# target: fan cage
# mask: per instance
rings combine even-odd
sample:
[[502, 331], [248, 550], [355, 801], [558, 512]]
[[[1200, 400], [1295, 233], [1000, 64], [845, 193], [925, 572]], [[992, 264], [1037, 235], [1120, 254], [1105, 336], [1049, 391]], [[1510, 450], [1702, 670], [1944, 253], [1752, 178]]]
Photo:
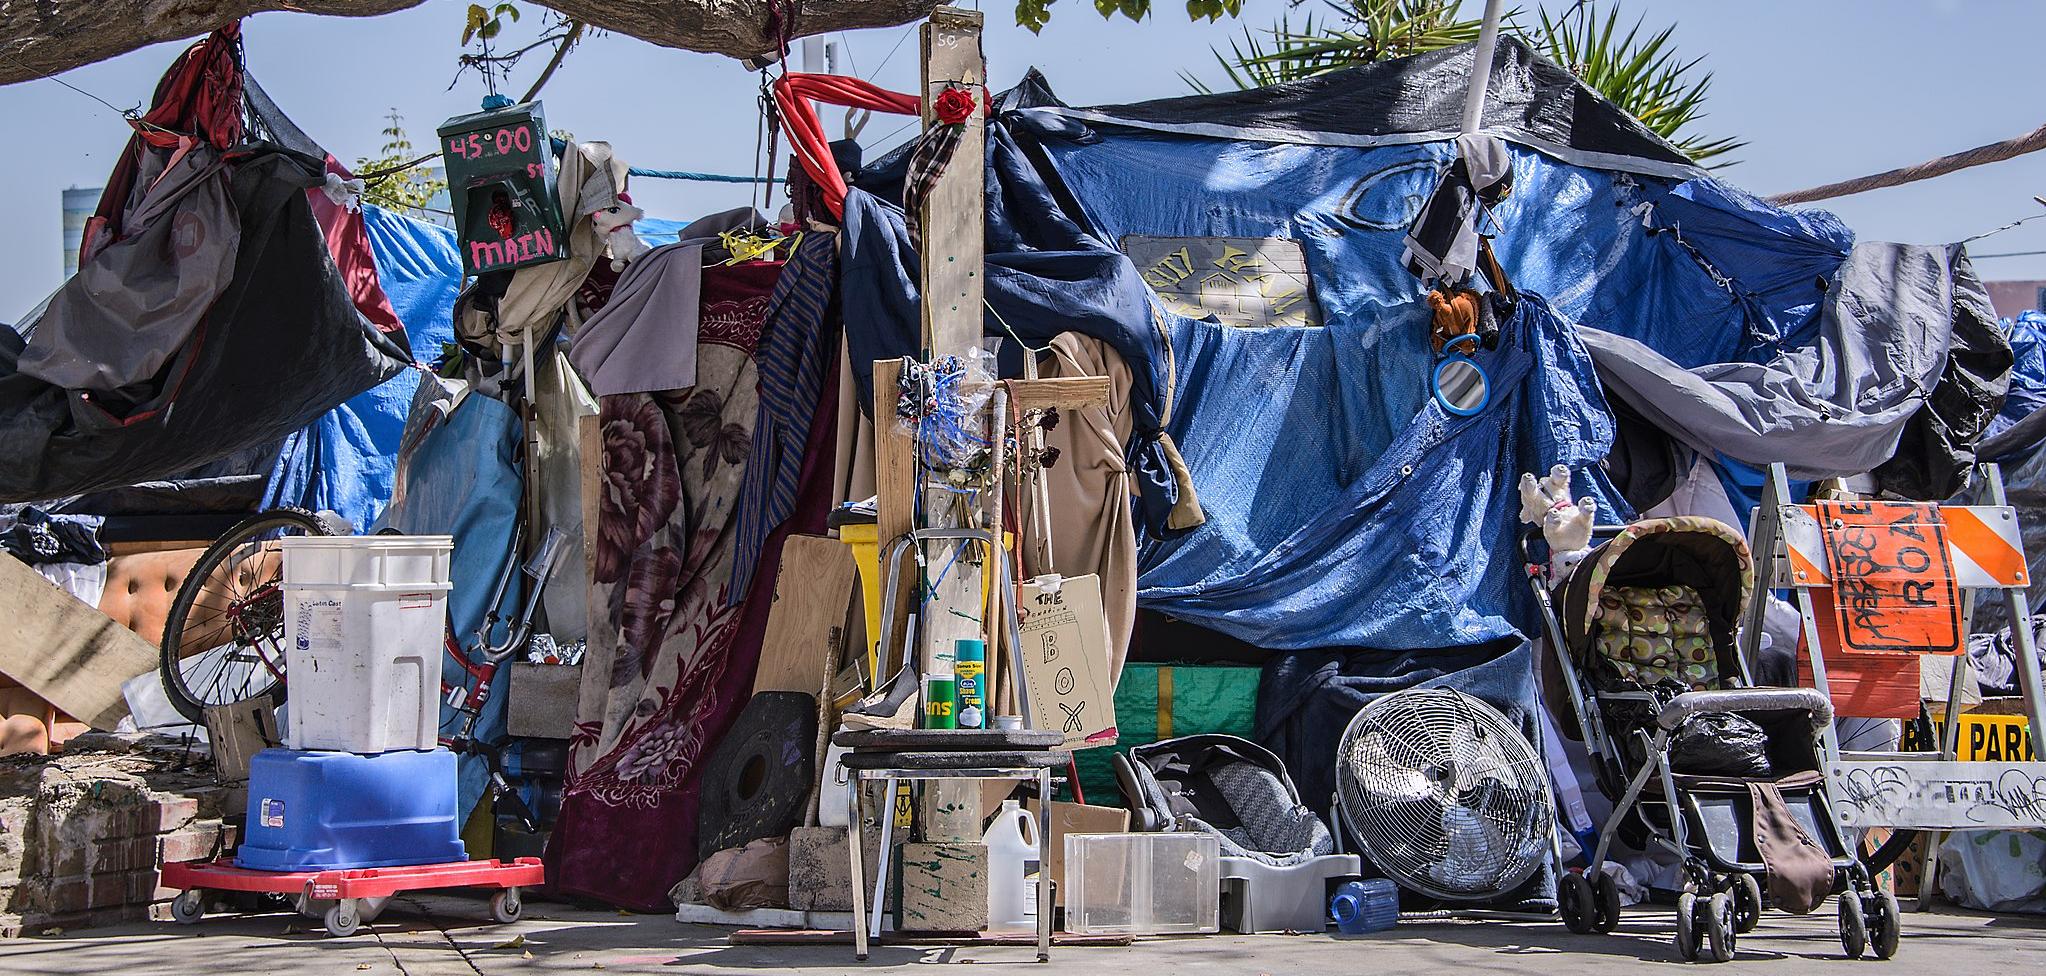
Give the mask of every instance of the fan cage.
[[1447, 688], [1399, 692], [1379, 699], [1361, 710], [1347, 726], [1337, 751], [1337, 802], [1345, 828], [1373, 864], [1406, 887], [1444, 901], [1483, 901], [1510, 892], [1529, 879], [1553, 849], [1554, 809], [1546, 768], [1528, 739], [1496, 710], [1476, 698]]

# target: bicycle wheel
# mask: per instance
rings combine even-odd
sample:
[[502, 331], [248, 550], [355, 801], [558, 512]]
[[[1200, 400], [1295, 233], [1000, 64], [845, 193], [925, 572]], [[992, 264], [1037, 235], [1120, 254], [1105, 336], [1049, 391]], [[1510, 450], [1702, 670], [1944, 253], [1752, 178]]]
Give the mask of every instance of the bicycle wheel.
[[183, 581], [166, 618], [160, 652], [160, 675], [169, 701], [189, 722], [204, 723], [204, 708], [269, 696], [273, 702], [282, 702], [285, 672], [281, 539], [287, 536], [328, 535], [324, 522], [311, 513], [296, 509], [274, 509], [249, 517], [208, 547]]

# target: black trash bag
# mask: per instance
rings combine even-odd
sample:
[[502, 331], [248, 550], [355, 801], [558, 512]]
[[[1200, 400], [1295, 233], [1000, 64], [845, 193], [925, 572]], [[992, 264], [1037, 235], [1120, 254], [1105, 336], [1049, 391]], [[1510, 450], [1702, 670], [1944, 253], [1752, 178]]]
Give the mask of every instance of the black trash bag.
[[1773, 775], [1768, 753], [1768, 735], [1759, 724], [1741, 715], [1727, 712], [1709, 712], [1692, 716], [1679, 727], [1669, 746], [1672, 771], [1682, 774], [1750, 778], [1768, 778]]

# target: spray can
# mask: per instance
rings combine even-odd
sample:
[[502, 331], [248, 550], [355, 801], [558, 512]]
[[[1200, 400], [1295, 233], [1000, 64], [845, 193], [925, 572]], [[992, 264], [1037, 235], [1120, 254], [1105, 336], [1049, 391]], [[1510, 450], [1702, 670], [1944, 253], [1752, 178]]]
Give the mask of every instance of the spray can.
[[953, 729], [958, 727], [957, 718], [956, 680], [954, 674], [926, 674], [923, 680], [925, 729]]
[[976, 729], [985, 727], [985, 642], [978, 639], [957, 639], [955, 643], [955, 666], [957, 705], [957, 728]]

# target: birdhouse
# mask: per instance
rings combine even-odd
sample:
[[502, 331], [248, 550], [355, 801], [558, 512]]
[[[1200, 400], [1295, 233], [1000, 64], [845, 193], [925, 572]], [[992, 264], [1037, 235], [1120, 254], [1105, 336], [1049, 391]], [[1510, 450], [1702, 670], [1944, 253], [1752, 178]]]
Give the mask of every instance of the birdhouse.
[[563, 260], [569, 256], [568, 234], [556, 193], [556, 165], [540, 102], [534, 101], [452, 118], [438, 129], [464, 270], [471, 276]]

